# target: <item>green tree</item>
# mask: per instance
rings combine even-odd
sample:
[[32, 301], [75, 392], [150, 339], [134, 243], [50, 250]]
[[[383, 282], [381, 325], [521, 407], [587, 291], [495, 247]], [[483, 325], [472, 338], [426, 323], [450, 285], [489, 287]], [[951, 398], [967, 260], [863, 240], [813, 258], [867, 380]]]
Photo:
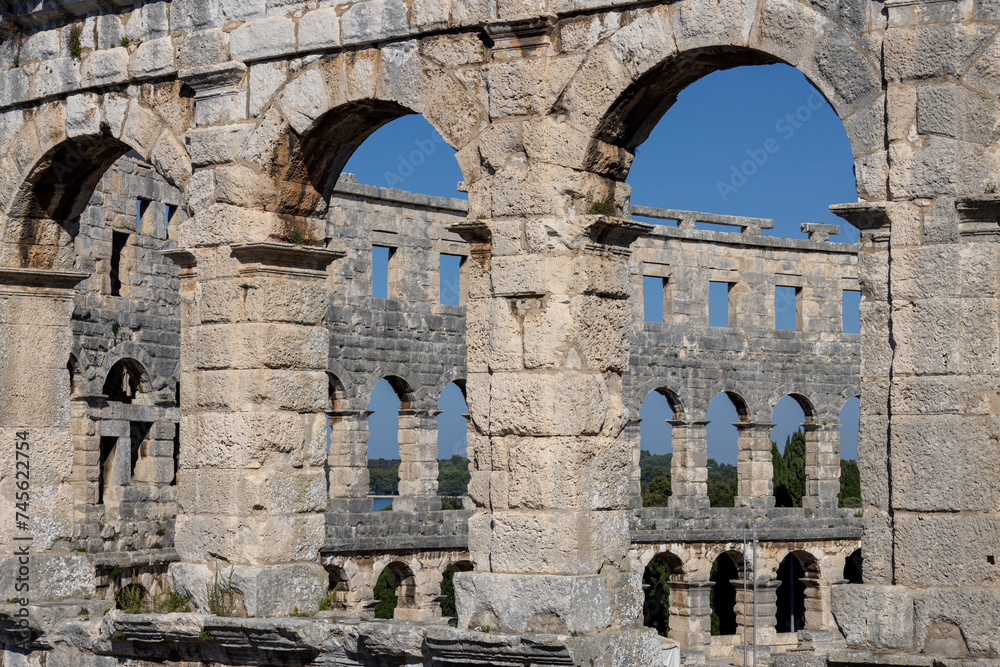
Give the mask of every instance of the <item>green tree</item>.
[[398, 495], [398, 488], [399, 478], [398, 471], [401, 460], [395, 459], [370, 459], [368, 463], [370, 482], [370, 493], [373, 495]]
[[672, 492], [670, 475], [666, 474], [655, 478], [649, 483], [647, 488], [642, 495], [643, 507], [664, 507], [668, 506], [668, 499]]
[[733, 507], [735, 498], [738, 492], [738, 483], [736, 478], [729, 482], [723, 481], [716, 481], [708, 483], [708, 494], [710, 501], [710, 506], [715, 507]]
[[452, 496], [456, 497], [466, 495], [470, 479], [469, 464], [469, 459], [459, 455], [454, 455], [449, 459], [438, 460], [438, 476], [439, 490], [442, 495]]
[[791, 502], [790, 507], [802, 507], [802, 498], [805, 493], [805, 470], [806, 442], [804, 432], [800, 429], [787, 437], [783, 457], [786, 467], [785, 487]]
[[378, 601], [374, 611], [375, 617], [379, 619], [392, 619], [394, 615], [394, 611], [397, 605], [397, 597], [396, 592], [399, 582], [394, 572], [388, 566], [382, 570], [373, 591], [373, 598]]
[[838, 498], [839, 507], [846, 508], [861, 508], [860, 477], [857, 461], [841, 459], [840, 492]]
[[788, 489], [788, 470], [783, 456], [779, 451], [775, 442], [771, 440], [772, 468], [772, 479], [776, 507], [793, 507], [792, 499]]
[[453, 564], [447, 567], [444, 573], [440, 589], [443, 597], [441, 604], [441, 609], [443, 617], [453, 617], [457, 616], [457, 611], [453, 578], [455, 574], [460, 570]]
[[645, 591], [645, 600], [643, 610], [643, 626], [655, 628], [661, 636], [666, 636], [669, 629], [669, 568], [665, 560], [659, 557], [654, 557], [647, 566], [643, 575], [643, 583]]

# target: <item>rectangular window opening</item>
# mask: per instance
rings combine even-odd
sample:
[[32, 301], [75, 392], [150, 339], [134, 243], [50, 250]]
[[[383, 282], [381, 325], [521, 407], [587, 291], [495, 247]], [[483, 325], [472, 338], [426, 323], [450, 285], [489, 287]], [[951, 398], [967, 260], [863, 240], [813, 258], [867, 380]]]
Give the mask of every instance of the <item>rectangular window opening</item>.
[[390, 263], [396, 249], [390, 247], [374, 245], [372, 248], [372, 297], [378, 299], [388, 299], [389, 289], [389, 275]]
[[725, 328], [731, 326], [730, 315], [730, 292], [734, 283], [724, 282], [718, 282], [710, 281], [709, 290], [709, 326]]
[[141, 456], [148, 454], [147, 449], [147, 444], [150, 432], [153, 424], [146, 422], [130, 422], [130, 477], [134, 480], [137, 464]]
[[171, 224], [178, 209], [176, 205], [165, 204], [165, 211], [166, 229], [169, 230]]
[[136, 198], [136, 231], [141, 233], [143, 218], [149, 208], [150, 202], [140, 198]]
[[860, 334], [860, 314], [861, 292], [854, 290], [844, 290], [842, 298], [842, 325], [843, 333], [849, 333]]
[[665, 289], [666, 281], [664, 278], [655, 276], [643, 276], [643, 299], [644, 321], [654, 323], [660, 323], [664, 322]]
[[180, 426], [179, 423], [175, 425], [175, 432], [173, 438], [173, 470], [174, 474], [170, 486], [177, 486], [177, 481], [179, 469], [180, 445]]
[[779, 286], [775, 287], [774, 307], [775, 319], [775, 330], [794, 331], [799, 330], [798, 315], [798, 296], [800, 292], [799, 288], [792, 286]]
[[128, 242], [130, 234], [119, 232], [113, 232], [112, 237], [112, 250], [110, 264], [110, 288], [112, 296], [120, 296], [122, 284], [121, 275], [121, 259], [122, 253]]
[[465, 258], [459, 255], [440, 253], [439, 280], [440, 304], [459, 306], [462, 300], [462, 267]]
[[114, 455], [117, 447], [118, 437], [100, 437], [100, 449], [98, 479], [98, 496], [97, 503], [103, 505], [106, 491], [109, 488], [113, 472]]

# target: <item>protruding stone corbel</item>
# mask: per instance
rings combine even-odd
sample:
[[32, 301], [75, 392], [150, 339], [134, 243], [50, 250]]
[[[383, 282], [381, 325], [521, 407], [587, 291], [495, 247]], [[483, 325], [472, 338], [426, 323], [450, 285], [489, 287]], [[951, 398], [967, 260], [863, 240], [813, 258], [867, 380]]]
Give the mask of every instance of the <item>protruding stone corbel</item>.
[[484, 31], [489, 41], [494, 59], [503, 60], [527, 56], [549, 55], [552, 45], [552, 35], [558, 20], [554, 14], [542, 14], [519, 18], [495, 21], [484, 25]]
[[447, 227], [448, 230], [462, 237], [462, 239], [471, 244], [490, 244], [492, 237], [492, 233], [486, 221], [478, 219], [476, 220], [468, 220], [451, 225]]
[[159, 253], [164, 257], [174, 262], [179, 268], [179, 278], [193, 278], [197, 262], [197, 258], [195, 254], [187, 250], [175, 248], [176, 249], [162, 250]]
[[50, 297], [54, 299], [68, 300], [74, 296], [78, 284], [89, 277], [89, 273], [28, 268], [10, 268], [0, 267], [0, 294], [14, 294]]
[[346, 255], [343, 251], [329, 249], [324, 247], [298, 245], [289, 243], [265, 242], [235, 244], [231, 246], [233, 256], [243, 265], [240, 271], [241, 275], [278, 274], [283, 275], [299, 275], [305, 277], [325, 277], [327, 268], [333, 261]]
[[178, 77], [195, 91], [195, 99], [198, 100], [230, 94], [236, 92], [247, 70], [246, 64], [236, 61], [232, 61], [221, 64], [216, 64], [181, 70]]
[[839, 225], [803, 222], [800, 226], [801, 232], [807, 233], [810, 241], [829, 241], [829, 236], [839, 234], [841, 229]]
[[959, 217], [959, 235], [965, 237], [1000, 237], [1000, 194], [986, 194], [960, 197], [955, 200], [955, 207]]
[[591, 216], [593, 219], [587, 227], [588, 234], [594, 244], [621, 248], [627, 251], [629, 246], [640, 237], [650, 233], [654, 228], [652, 224], [627, 219], [608, 216]]
[[860, 231], [863, 237], [876, 242], [888, 242], [890, 234], [890, 220], [885, 202], [856, 202], [829, 206], [831, 212], [850, 223]]

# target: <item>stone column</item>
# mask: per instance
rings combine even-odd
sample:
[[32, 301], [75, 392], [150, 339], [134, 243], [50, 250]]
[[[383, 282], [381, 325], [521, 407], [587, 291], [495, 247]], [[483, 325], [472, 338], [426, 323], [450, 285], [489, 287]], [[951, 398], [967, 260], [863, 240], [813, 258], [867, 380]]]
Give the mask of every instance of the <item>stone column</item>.
[[[71, 348], [71, 320], [75, 287], [87, 274], [40, 269], [0, 268], [0, 442], [3, 448], [0, 479], [0, 523], [0, 581], [13, 582], [18, 563], [16, 557], [3, 558], [26, 546], [31, 555], [31, 599], [42, 601], [56, 595], [84, 596], [93, 594], [92, 579], [86, 577], [86, 556], [61, 553], [62, 562], [53, 569], [44, 554], [57, 542], [72, 539], [75, 515], [72, 477], [74, 457], [74, 435], [71, 424], [70, 377], [67, 367]], [[28, 491], [27, 505], [16, 506], [17, 494]]]
[[641, 483], [641, 468], [640, 464], [641, 448], [640, 427], [641, 419], [630, 419], [626, 424], [622, 436], [629, 444], [629, 449], [631, 453], [631, 459], [629, 472], [628, 491], [631, 508], [635, 509], [643, 507]]
[[806, 444], [805, 475], [805, 494], [802, 500], [803, 507], [813, 509], [837, 509], [840, 487], [840, 458], [839, 423], [822, 423], [824, 424], [808, 423], [804, 424]]
[[[735, 651], [733, 664], [737, 667], [750, 667], [754, 665], [752, 654], [748, 655], [745, 661], [741, 651], [742, 639], [746, 630], [747, 644], [752, 646], [754, 635], [753, 627], [756, 623], [757, 665], [770, 665], [770, 654], [769, 647], [773, 645], [776, 637], [777, 589], [780, 584], [779, 580], [758, 581], [756, 597], [753, 592], [753, 581], [748, 579], [746, 598], [743, 592], [744, 580], [738, 579], [731, 582], [736, 590], [736, 618], [737, 622], [736, 635], [741, 640]], [[756, 612], [753, 608], [756, 599]]]
[[823, 631], [834, 630], [836, 627], [830, 607], [830, 595], [831, 581], [819, 578], [819, 573], [807, 571], [805, 576], [800, 580], [804, 586], [805, 604], [805, 629], [812, 631]]
[[775, 503], [773, 492], [773, 470], [770, 433], [775, 424], [769, 423], [737, 422], [734, 425], [739, 432], [737, 469], [738, 475], [738, 494], [735, 500], [736, 507], [766, 508], [774, 507]]
[[373, 412], [366, 410], [331, 410], [326, 413], [331, 427], [330, 450], [328, 455], [329, 475], [329, 510], [340, 512], [370, 512], [373, 508], [370, 491], [367, 451], [368, 429], [368, 420]]
[[440, 411], [436, 410], [424, 410], [402, 409], [399, 413], [399, 443], [401, 464], [399, 470], [399, 496], [394, 502], [393, 511], [433, 511], [440, 510], [442, 506], [438, 492], [437, 433], [437, 423], [436, 418]]
[[182, 456], [178, 478], [178, 512], [175, 545], [183, 562], [170, 566], [178, 582], [202, 606], [206, 582], [212, 579], [219, 559], [251, 616], [283, 615], [315, 605], [327, 588], [327, 573], [316, 561], [325, 536], [325, 514], [328, 493], [325, 482], [327, 378], [329, 342], [325, 319], [327, 304], [326, 266], [340, 254], [320, 247], [273, 242], [245, 242], [204, 246], [192, 241], [200, 229], [252, 227], [256, 224], [294, 224], [247, 211], [218, 208], [184, 223], [180, 235], [193, 248], [169, 253], [181, 266], [181, 424]]
[[642, 606], [641, 574], [620, 569], [629, 562], [629, 476], [633, 445], [623, 436], [628, 418], [622, 398], [621, 377], [627, 366], [631, 312], [627, 301], [630, 288], [626, 249], [643, 225], [606, 217], [562, 215], [471, 221], [455, 228], [472, 243], [467, 313], [469, 410], [476, 429], [471, 442], [475, 467], [469, 489], [477, 508], [469, 524], [469, 547], [477, 571], [455, 575], [460, 630], [489, 626], [505, 633], [542, 632], [607, 637], [606, 649], [619, 640], [617, 656], [606, 664], [650, 664], [660, 650], [654, 634], [642, 628], [638, 613]]
[[668, 503], [671, 508], [695, 509], [710, 507], [710, 500], [707, 493], [707, 449], [706, 428], [708, 421], [666, 420], [673, 426], [672, 435], [671, 485], [672, 493]]
[[668, 638], [677, 641], [683, 653], [701, 652], [707, 657], [711, 647], [711, 591], [714, 584], [710, 581], [671, 581], [669, 592], [670, 613]]

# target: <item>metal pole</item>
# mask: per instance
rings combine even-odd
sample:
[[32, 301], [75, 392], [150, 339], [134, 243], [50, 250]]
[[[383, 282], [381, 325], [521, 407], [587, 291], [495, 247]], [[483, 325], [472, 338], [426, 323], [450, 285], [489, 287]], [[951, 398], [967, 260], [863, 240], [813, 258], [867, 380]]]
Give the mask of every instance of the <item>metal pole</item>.
[[758, 579], [756, 571], [757, 565], [757, 546], [758, 542], [756, 532], [756, 522], [755, 517], [752, 525], [753, 553], [753, 667], [757, 667], [757, 609], [758, 587]]
[[743, 602], [742, 606], [743, 622], [744, 627], [743, 632], [742, 648], [743, 662], [744, 667], [746, 667], [747, 635], [746, 610], [746, 603], [747, 587], [745, 567], [747, 550], [747, 528], [744, 526], [742, 537], [742, 555], [744, 559], [744, 570], [742, 574], [743, 582]]

